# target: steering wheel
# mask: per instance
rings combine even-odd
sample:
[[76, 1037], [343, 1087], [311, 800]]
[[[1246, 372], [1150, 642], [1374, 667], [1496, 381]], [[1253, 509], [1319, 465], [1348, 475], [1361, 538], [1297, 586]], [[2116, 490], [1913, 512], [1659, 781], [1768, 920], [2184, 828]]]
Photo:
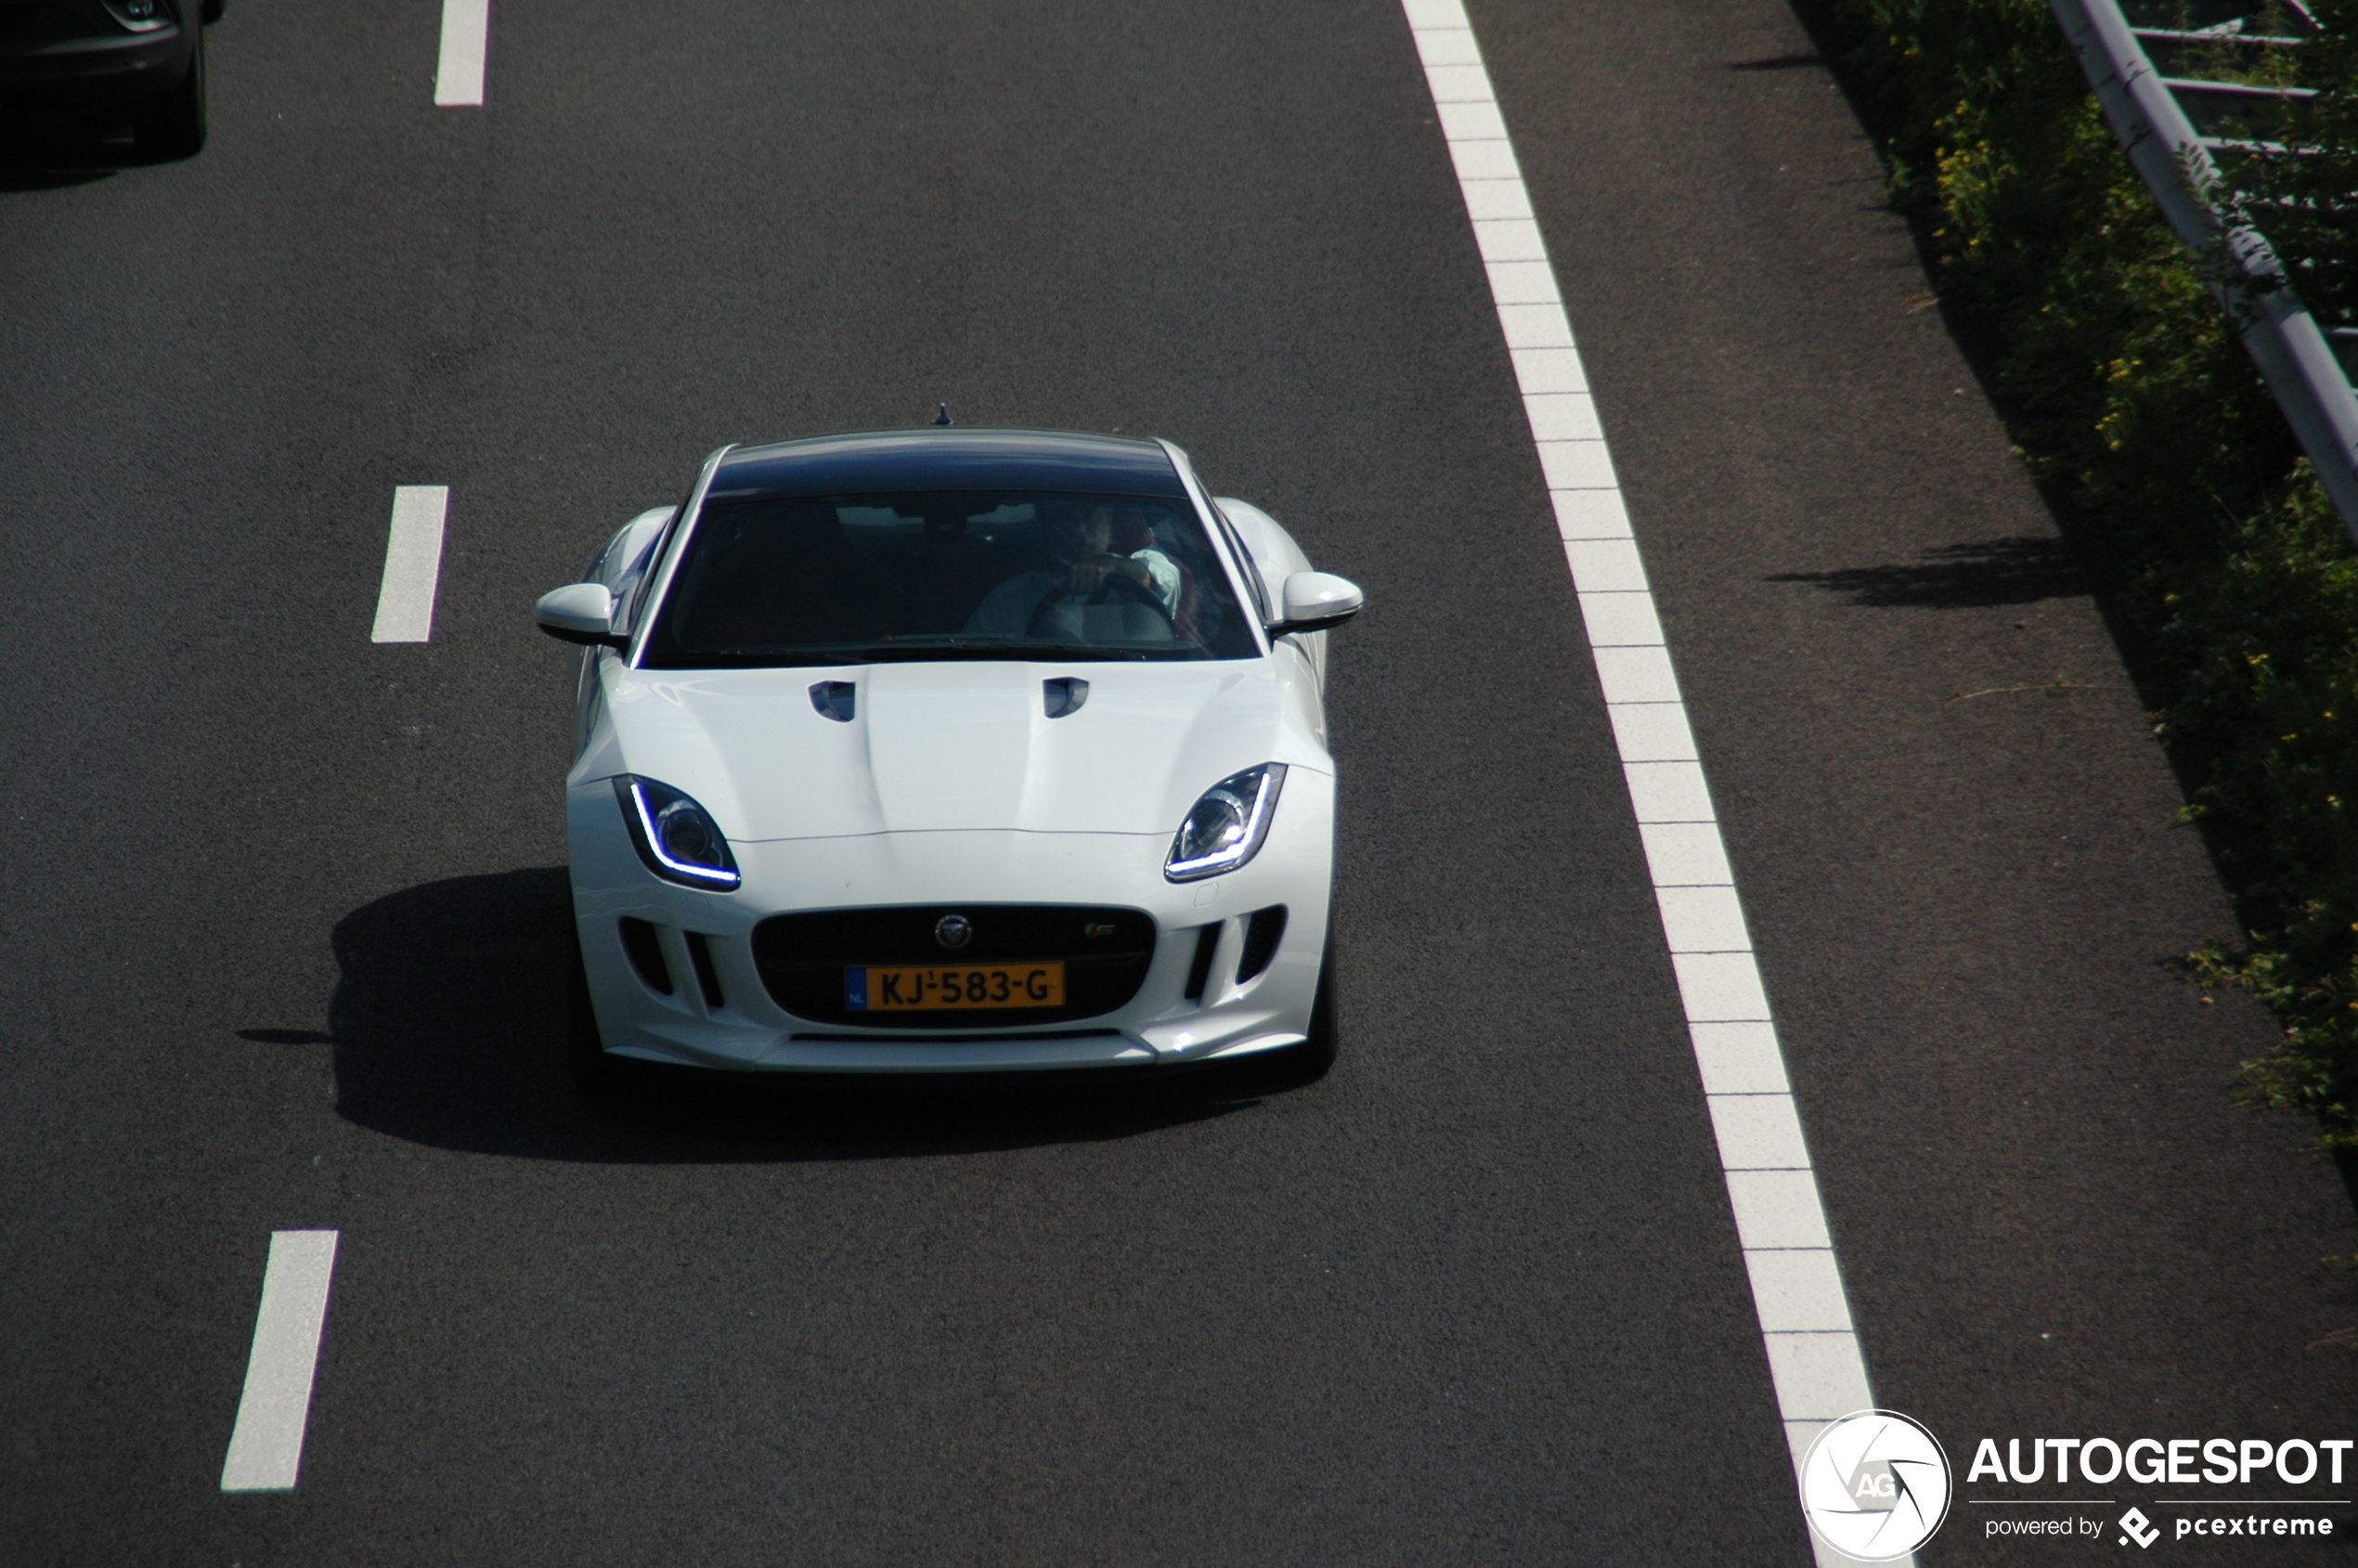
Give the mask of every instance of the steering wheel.
[[[1108, 573], [1103, 583], [1082, 602], [1089, 606], [1134, 603], [1150, 609], [1163, 624], [1170, 640], [1177, 641], [1175, 622], [1157, 593], [1121, 573]], [[1026, 630], [1027, 637], [1046, 638], [1057, 633], [1056, 620], [1063, 613], [1061, 602], [1056, 596], [1044, 596], [1031, 613]]]

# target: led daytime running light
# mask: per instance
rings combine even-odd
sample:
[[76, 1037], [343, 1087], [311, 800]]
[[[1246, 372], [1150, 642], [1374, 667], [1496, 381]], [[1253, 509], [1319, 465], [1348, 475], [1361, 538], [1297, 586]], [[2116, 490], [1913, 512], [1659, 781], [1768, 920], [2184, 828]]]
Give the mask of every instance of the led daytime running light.
[[[726, 891], [740, 887], [742, 878], [728, 849], [727, 841], [703, 808], [684, 794], [661, 784], [627, 774], [615, 776], [615, 783], [636, 849], [649, 867], [659, 875], [693, 887]], [[681, 803], [700, 817], [710, 831], [718, 864], [706, 865], [682, 861], [667, 849], [657, 820], [664, 809]], [[649, 797], [655, 791], [669, 798], [657, 803]]]
[[[1189, 812], [1174, 839], [1165, 869], [1166, 878], [1173, 883], [1200, 879], [1240, 867], [1255, 855], [1265, 838], [1287, 770], [1284, 764], [1270, 763], [1229, 776], [1205, 792]], [[1185, 860], [1180, 858], [1186, 842], [1188, 823], [1217, 794], [1243, 797], [1250, 790], [1250, 806], [1236, 836], [1215, 849]]]

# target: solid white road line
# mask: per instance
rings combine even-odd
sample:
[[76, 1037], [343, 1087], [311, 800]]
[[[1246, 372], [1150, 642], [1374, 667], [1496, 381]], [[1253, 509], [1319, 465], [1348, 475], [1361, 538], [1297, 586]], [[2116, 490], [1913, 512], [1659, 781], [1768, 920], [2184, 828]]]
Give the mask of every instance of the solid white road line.
[[488, 22], [488, 0], [445, 0], [434, 100], [438, 107], [480, 107], [484, 102]]
[[377, 642], [422, 642], [430, 640], [449, 492], [447, 486], [396, 486], [380, 595], [370, 640]]
[[[1827, 1420], [1873, 1406], [1872, 1392], [1762, 981], [1665, 638], [1555, 278], [1477, 42], [1460, 0], [1403, 0], [1488, 277], [1583, 615], [1651, 873], [1714, 1129], [1793, 1463]], [[1820, 1562], [1848, 1562], [1815, 1542]]]
[[285, 1491], [296, 1484], [339, 1235], [335, 1230], [273, 1232], [242, 1397], [222, 1471], [221, 1489], [226, 1492]]

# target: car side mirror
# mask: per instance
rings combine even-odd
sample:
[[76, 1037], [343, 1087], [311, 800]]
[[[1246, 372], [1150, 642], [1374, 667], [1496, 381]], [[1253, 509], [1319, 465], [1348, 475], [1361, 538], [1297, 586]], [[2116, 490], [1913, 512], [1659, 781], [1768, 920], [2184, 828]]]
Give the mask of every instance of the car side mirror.
[[1346, 621], [1363, 609], [1365, 597], [1360, 586], [1338, 576], [1315, 571], [1290, 574], [1282, 586], [1283, 619], [1267, 629], [1272, 637], [1327, 629]]
[[601, 583], [584, 582], [561, 587], [542, 596], [536, 604], [535, 622], [542, 631], [565, 642], [592, 646], [626, 647], [627, 641], [611, 630], [615, 603], [610, 589]]

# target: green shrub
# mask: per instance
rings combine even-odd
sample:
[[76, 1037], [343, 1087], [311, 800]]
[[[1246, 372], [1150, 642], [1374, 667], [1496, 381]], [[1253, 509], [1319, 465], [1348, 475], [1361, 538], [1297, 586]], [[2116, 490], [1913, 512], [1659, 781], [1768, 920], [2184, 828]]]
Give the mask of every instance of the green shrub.
[[[1992, 335], [2002, 401], [2034, 474], [2072, 506], [2105, 557], [2119, 564], [2127, 605], [2163, 667], [2155, 682], [2177, 693], [2155, 721], [2194, 789], [2187, 817], [2209, 817], [2248, 932], [2239, 946], [2211, 943], [2191, 960], [2204, 984], [2248, 988], [2274, 1006], [2287, 1030], [2280, 1051], [2246, 1066], [2251, 1098], [2315, 1111], [2326, 1145], [2358, 1147], [2358, 577], [2348, 537], [2205, 281], [2205, 265], [2177, 240], [2117, 144], [2059, 28], [2042, 0], [1838, 0], [1862, 40], [1851, 60], [1888, 99], [1893, 196], [1932, 242], [1943, 299]], [[2319, 9], [2333, 33], [2293, 56], [2301, 77], [2329, 90], [2299, 126], [2316, 156], [2231, 164], [2235, 188], [2329, 320], [2358, 301], [2358, 0], [2333, 0]], [[2266, 81], [2284, 59], [2221, 45], [2213, 73]]]

